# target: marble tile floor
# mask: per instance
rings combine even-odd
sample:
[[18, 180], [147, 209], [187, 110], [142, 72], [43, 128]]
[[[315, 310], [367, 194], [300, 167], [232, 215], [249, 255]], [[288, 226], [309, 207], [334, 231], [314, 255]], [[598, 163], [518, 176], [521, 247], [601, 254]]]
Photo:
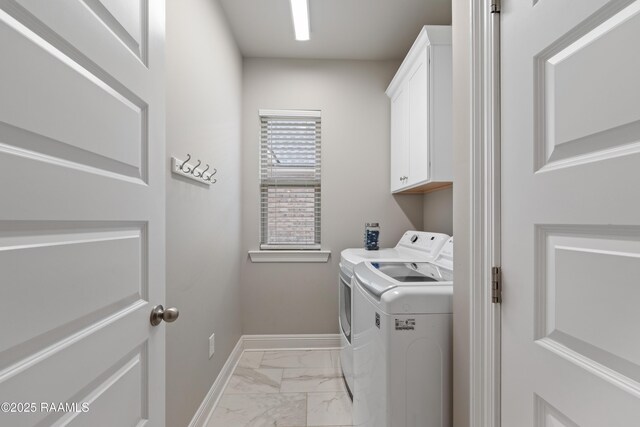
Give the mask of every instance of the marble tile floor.
[[343, 427], [352, 426], [352, 404], [347, 393], [340, 370], [338, 350], [301, 350], [265, 351], [246, 350], [243, 354], [208, 422], [207, 427], [265, 427], [270, 426], [285, 427], [322, 426]]

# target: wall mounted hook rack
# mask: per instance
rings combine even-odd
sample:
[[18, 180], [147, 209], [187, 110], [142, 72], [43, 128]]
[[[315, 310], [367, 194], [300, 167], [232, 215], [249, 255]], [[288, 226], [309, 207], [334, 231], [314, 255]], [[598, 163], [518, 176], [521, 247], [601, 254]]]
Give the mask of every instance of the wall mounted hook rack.
[[176, 157], [172, 157], [171, 165], [172, 173], [182, 176], [207, 185], [215, 184], [218, 180], [213, 178], [217, 171], [215, 168], [211, 169], [209, 164], [205, 164], [205, 167], [201, 167], [202, 161], [198, 159], [196, 164], [190, 164], [191, 156], [189, 153], [184, 161]]

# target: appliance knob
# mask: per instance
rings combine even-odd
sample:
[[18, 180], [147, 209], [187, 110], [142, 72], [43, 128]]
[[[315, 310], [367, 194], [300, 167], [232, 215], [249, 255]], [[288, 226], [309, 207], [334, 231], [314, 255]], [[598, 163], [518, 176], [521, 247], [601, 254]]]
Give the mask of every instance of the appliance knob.
[[411, 243], [416, 243], [418, 239], [418, 235], [416, 234], [414, 234], [411, 238]]

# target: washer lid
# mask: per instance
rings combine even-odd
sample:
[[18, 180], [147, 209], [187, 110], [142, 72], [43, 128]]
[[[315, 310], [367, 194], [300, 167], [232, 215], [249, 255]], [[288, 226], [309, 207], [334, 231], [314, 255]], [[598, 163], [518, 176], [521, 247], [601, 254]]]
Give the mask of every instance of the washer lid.
[[[394, 248], [385, 248], [377, 250], [368, 250], [361, 248], [350, 248], [342, 251], [341, 256], [341, 264], [351, 273], [356, 265], [364, 261], [373, 261], [380, 262], [393, 261], [412, 260], [421, 255], [418, 253], [411, 253], [414, 251], [409, 252], [410, 250], [405, 251]], [[410, 257], [409, 260], [405, 258]]]
[[405, 263], [385, 262], [381, 263], [371, 262], [371, 265], [383, 274], [401, 283], [421, 283], [428, 284], [428, 282], [451, 282], [453, 279], [453, 273], [449, 270], [443, 269], [432, 263]]
[[453, 276], [449, 271], [442, 271], [435, 265], [428, 263], [378, 263], [364, 262], [357, 265], [354, 271], [354, 277], [358, 287], [376, 301], [381, 310], [389, 314], [406, 314], [410, 313], [419, 314], [452, 313]]
[[362, 288], [378, 300], [386, 291], [402, 286], [413, 286], [420, 285], [425, 286], [447, 284], [451, 284], [452, 279], [452, 275], [443, 275], [434, 264], [427, 263], [371, 262], [364, 262], [357, 265], [354, 270], [354, 274]]
[[453, 268], [453, 237], [450, 237], [445, 243], [439, 252], [436, 258], [433, 263], [445, 269], [452, 270]]

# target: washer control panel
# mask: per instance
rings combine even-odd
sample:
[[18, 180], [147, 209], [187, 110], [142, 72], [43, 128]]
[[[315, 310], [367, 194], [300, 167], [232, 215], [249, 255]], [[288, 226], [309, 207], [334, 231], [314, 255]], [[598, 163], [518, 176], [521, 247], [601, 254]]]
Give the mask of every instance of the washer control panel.
[[425, 258], [435, 258], [440, 250], [450, 237], [445, 234], [410, 230], [406, 232], [398, 243], [397, 247], [404, 247], [425, 252]]

